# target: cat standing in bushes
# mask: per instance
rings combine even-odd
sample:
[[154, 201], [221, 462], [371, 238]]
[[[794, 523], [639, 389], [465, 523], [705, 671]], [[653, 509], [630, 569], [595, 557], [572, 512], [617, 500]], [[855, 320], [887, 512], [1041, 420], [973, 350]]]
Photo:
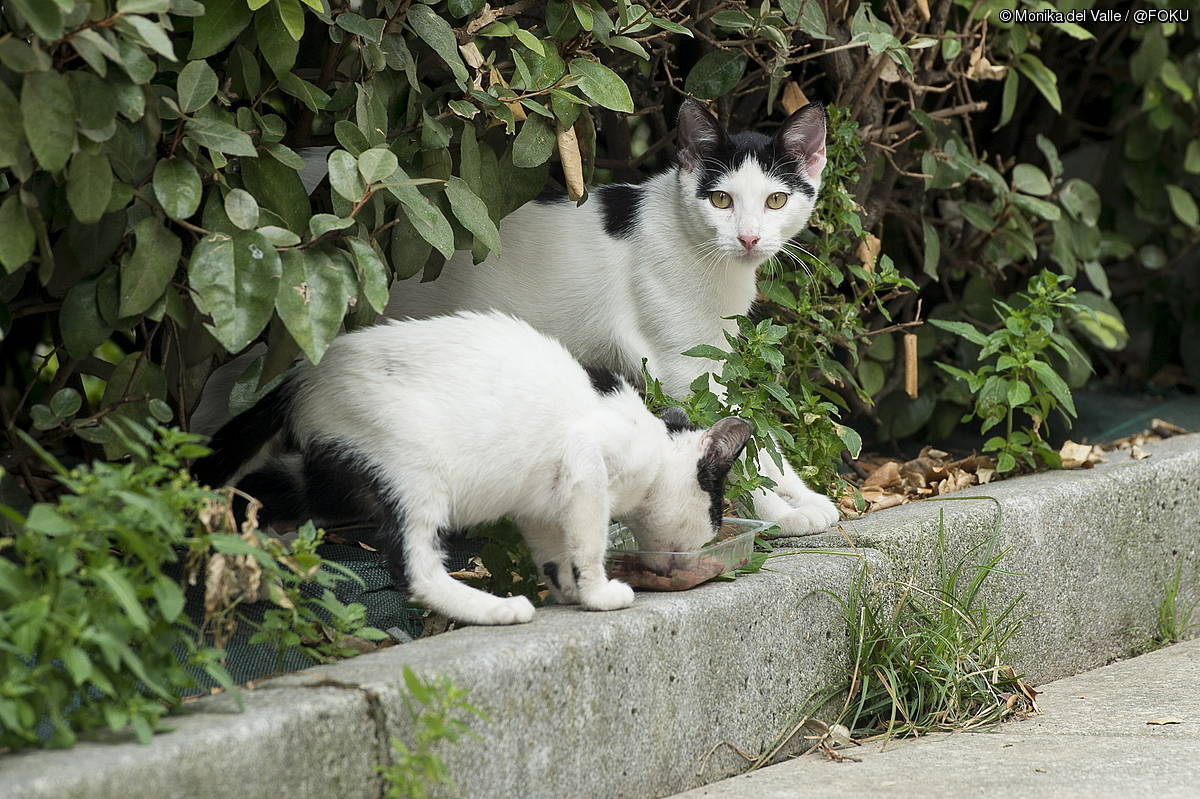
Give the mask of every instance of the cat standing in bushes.
[[747, 421], [728, 417], [706, 430], [691, 429], [677, 411], [656, 419], [625, 380], [605, 370], [581, 367], [562, 345], [503, 313], [464, 313], [418, 321], [391, 322], [336, 338], [318, 366], [300, 364], [258, 404], [223, 427], [213, 438], [213, 454], [195, 464], [196, 477], [212, 486], [231, 482], [263, 503], [261, 522], [296, 523], [311, 518], [323, 526], [366, 520], [379, 525], [373, 543], [407, 583], [415, 600], [449, 617], [476, 624], [505, 624], [531, 621], [534, 609], [525, 597], [499, 598], [451, 579], [443, 566], [438, 529], [461, 529], [511, 515], [520, 528], [544, 580], [557, 601], [600, 611], [630, 606], [634, 594], [627, 584], [606, 578], [604, 560], [610, 517], [628, 523], [642, 549], [660, 551], [697, 549], [714, 536], [720, 523], [725, 477], [753, 430]]
[[[679, 164], [639, 185], [612, 185], [595, 188], [590, 201], [579, 207], [564, 198], [534, 201], [517, 210], [501, 221], [502, 251], [473, 266], [469, 251], [456, 254], [435, 280], [423, 283], [416, 278], [394, 284], [387, 316], [420, 318], [467, 309], [496, 309], [518, 317], [559, 340], [583, 363], [600, 364], [639, 383], [642, 360], [670, 395], [681, 399], [699, 374], [720, 371], [720, 363], [680, 355], [700, 343], [725, 348], [724, 332], [738, 330], [726, 317], [748, 314], [757, 294], [757, 269], [805, 227], [815, 206], [826, 158], [824, 109], [811, 104], [790, 114], [773, 137], [751, 132], [730, 135], [701, 104], [688, 99], [678, 114]], [[753, 497], [755, 514], [778, 524], [784, 533], [808, 534], [836, 522], [838, 510], [826, 496], [810, 490], [788, 465], [782, 473], [769, 456], [762, 456], [757, 468], [777, 485]]]

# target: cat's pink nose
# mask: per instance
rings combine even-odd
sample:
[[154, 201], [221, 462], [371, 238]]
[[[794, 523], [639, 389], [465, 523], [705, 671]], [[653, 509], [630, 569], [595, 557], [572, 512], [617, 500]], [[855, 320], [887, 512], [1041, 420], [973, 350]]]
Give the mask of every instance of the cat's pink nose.
[[738, 239], [746, 251], [752, 251], [761, 238], [756, 235], [751, 236], [745, 235], [739, 235]]

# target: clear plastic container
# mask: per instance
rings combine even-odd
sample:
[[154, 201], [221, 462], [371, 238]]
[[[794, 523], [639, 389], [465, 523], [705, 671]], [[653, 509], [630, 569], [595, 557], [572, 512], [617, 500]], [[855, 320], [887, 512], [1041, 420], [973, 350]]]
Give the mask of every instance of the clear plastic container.
[[768, 522], [735, 518], [724, 518], [720, 535], [727, 536], [698, 550], [683, 552], [649, 552], [637, 550], [638, 545], [630, 530], [621, 523], [613, 523], [609, 529], [609, 548], [605, 558], [608, 578], [621, 580], [636, 588], [649, 590], [678, 591], [690, 589], [718, 575], [735, 570], [748, 562], [753, 552], [755, 535], [773, 526]]

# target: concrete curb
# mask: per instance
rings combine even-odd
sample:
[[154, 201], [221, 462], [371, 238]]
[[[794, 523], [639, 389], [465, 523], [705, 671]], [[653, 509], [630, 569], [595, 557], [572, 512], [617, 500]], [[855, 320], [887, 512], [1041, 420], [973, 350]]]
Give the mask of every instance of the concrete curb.
[[[195, 797], [287, 794], [294, 797], [376, 797], [383, 791], [372, 767], [386, 758], [388, 739], [408, 729], [401, 673], [404, 664], [425, 675], [448, 675], [492, 720], [471, 725], [481, 737], [441, 751], [462, 797], [551, 796], [644, 797], [669, 795], [737, 773], [744, 763], [722, 741], [756, 753], [775, 736], [809, 693], [836, 679], [846, 660], [845, 629], [834, 595], [842, 596], [862, 560], [812, 552], [771, 560], [770, 572], [677, 595], [643, 593], [629, 610], [597, 615], [557, 607], [540, 611], [533, 624], [509, 628], [470, 628], [268, 681], [246, 694], [246, 713], [234, 715], [227, 696], [196, 701], [150, 744], [88, 742], [68, 751], [0, 756], [0, 795], [14, 799], [58, 797]], [[1200, 436], [1185, 436], [1152, 445], [1148, 461], [1129, 461], [1121, 452], [1095, 470], [1035, 475], [981, 488], [975, 495], [995, 497], [1003, 506], [1002, 544], [1011, 549], [1001, 566], [1020, 575], [997, 579], [987, 599], [999, 606], [1024, 593], [1023, 609], [1033, 614], [1013, 646], [1015, 663], [1037, 683], [1076, 673], [1129, 652], [1151, 638], [1166, 583], [1180, 567], [1185, 597], [1195, 599], [1200, 568]], [[986, 541], [997, 520], [992, 501], [910, 504], [843, 525], [875, 573], [930, 584], [937, 567], [938, 515], [943, 510], [946, 560], [958, 561]], [[802, 540], [806, 547], [846, 548], [845, 538], [829, 535]]]

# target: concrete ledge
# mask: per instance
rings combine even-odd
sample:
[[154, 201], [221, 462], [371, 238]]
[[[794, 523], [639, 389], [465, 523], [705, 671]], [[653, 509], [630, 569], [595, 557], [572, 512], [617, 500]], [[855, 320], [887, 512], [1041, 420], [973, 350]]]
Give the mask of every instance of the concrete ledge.
[[[67, 751], [0, 756], [0, 795], [17, 798], [145, 796], [168, 797], [287, 795], [302, 797], [375, 797], [383, 790], [371, 767], [386, 758], [388, 737], [408, 729], [400, 671], [405, 664], [426, 675], [448, 674], [493, 721], [471, 725], [483, 741], [465, 741], [441, 752], [459, 786], [453, 796], [664, 796], [735, 774], [743, 762], [725, 748], [705, 758], [723, 740], [755, 753], [782, 729], [790, 713], [810, 692], [836, 679], [846, 657], [845, 629], [833, 594], [843, 596], [861, 560], [807, 552], [770, 561], [770, 572], [675, 595], [642, 594], [629, 610], [597, 615], [557, 607], [540, 611], [532, 625], [466, 629], [262, 683], [246, 695], [247, 713], [233, 715], [228, 697], [199, 700], [146, 748], [130, 743], [88, 743]], [[1030, 476], [983, 488], [977, 494], [998, 498], [1003, 507], [1002, 545], [1011, 549], [1003, 565], [1021, 576], [999, 578], [987, 599], [998, 604], [1024, 592], [1023, 610], [1032, 614], [1014, 647], [1015, 663], [1039, 683], [1098, 665], [1149, 641], [1168, 579], [1181, 567], [1185, 597], [1195, 599], [1200, 566], [1200, 435], [1155, 444], [1147, 461], [1126, 460], [1120, 455], [1093, 470]], [[994, 502], [915, 503], [843, 525], [877, 573], [929, 583], [936, 572], [938, 512], [945, 510], [946, 558], [957, 561], [988, 538], [997, 520]], [[802, 540], [806, 547], [845, 547], [840, 535]]]

